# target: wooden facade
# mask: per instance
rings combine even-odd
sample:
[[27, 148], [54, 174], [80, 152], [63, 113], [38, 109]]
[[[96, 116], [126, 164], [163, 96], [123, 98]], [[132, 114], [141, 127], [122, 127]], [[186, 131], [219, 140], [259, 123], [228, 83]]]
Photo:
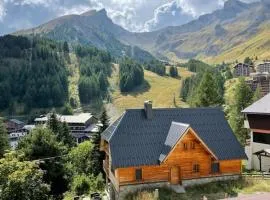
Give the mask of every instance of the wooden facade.
[[[183, 135], [172, 149], [163, 162], [158, 165], [146, 166], [138, 166], [122, 168], [118, 168], [113, 171], [109, 170], [110, 164], [104, 167], [108, 177], [113, 176], [115, 189], [118, 190], [121, 185], [125, 185], [145, 183], [164, 182], [169, 182], [172, 184], [181, 184], [181, 181], [191, 179], [206, 177], [219, 176], [229, 174], [241, 174], [241, 160], [225, 160], [219, 161], [216, 157], [191, 128], [189, 128]], [[102, 141], [102, 149], [108, 154], [106, 163], [110, 163], [110, 153], [108, 143]], [[214, 163], [217, 167], [217, 171], [213, 171], [213, 167]], [[135, 173], [141, 173], [141, 176], [138, 180], [138, 174]]]

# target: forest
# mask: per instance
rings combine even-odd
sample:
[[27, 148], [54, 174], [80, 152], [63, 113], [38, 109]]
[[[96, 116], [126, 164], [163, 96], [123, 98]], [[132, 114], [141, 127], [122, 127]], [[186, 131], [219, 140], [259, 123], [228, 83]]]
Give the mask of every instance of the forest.
[[0, 37], [0, 94], [1, 92], [0, 101], [0, 110], [9, 107], [12, 109], [15, 103], [21, 103], [25, 107], [25, 111], [32, 108], [39, 107], [45, 107], [62, 106], [68, 97], [68, 82], [67, 78], [68, 74], [66, 68], [64, 58], [64, 49], [62, 43], [57, 43], [53, 41], [36, 37], [31, 39], [23, 37], [19, 37], [9, 35]]
[[123, 58], [119, 65], [119, 85], [121, 92], [128, 92], [130, 91], [137, 86], [143, 83], [144, 79], [144, 75], [143, 66], [140, 64], [134, 61], [129, 58]]
[[109, 85], [108, 78], [112, 72], [112, 58], [110, 54], [104, 51], [99, 50], [93, 47], [89, 47], [77, 46], [75, 52], [79, 60], [80, 78], [78, 88], [79, 86], [79, 91], [80, 101], [83, 103], [90, 103], [94, 99], [104, 96], [106, 93]]

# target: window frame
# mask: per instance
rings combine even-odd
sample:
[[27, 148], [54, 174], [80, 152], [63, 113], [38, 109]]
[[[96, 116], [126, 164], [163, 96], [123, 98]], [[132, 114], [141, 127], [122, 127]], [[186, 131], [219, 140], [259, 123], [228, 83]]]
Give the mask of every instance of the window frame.
[[[211, 165], [211, 172], [212, 174], [216, 174], [220, 173], [220, 162], [216, 161], [214, 162], [212, 162]], [[219, 166], [217, 167], [217, 171], [214, 171], [213, 168], [214, 164], [215, 165]]]
[[[142, 168], [136, 168], [135, 171], [135, 181], [142, 181], [143, 179]], [[138, 177], [139, 174], [139, 179]]]
[[195, 174], [200, 173], [200, 164], [198, 163], [193, 163], [192, 168], [192, 172]]

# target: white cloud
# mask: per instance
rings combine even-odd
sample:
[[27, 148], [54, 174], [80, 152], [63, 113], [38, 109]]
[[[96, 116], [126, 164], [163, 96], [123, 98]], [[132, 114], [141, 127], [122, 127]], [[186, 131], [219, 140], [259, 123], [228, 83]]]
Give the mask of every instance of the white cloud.
[[177, 0], [177, 2], [178, 6], [182, 8], [184, 12], [193, 16], [193, 17], [197, 17], [204, 14], [209, 13], [210, 13], [215, 10], [223, 7], [224, 1], [225, 0]]
[[183, 11], [183, 10], [178, 4], [176, 1], [172, 1], [172, 2], [164, 4], [157, 8], [154, 12], [154, 17], [151, 19], [145, 22], [144, 29], [146, 31], [151, 31], [166, 27], [167, 26], [176, 26], [181, 25], [193, 19], [193, 16], [184, 12]]
[[0, 22], [4, 20], [3, 19], [6, 14], [5, 7], [4, 6], [4, 2], [0, 1]]

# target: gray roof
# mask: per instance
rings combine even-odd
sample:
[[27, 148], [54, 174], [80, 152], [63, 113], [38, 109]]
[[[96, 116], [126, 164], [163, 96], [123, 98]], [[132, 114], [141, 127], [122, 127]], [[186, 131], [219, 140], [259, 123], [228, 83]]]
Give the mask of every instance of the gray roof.
[[177, 142], [185, 132], [186, 132], [190, 125], [189, 124], [185, 124], [177, 122], [172, 122], [166, 139], [164, 145], [163, 150], [162, 148], [162, 153], [160, 154], [159, 161], [161, 162], [164, 160], [175, 145]]
[[[102, 138], [109, 141], [113, 167], [115, 168], [132, 166], [151, 165], [157, 165], [168, 153], [176, 141], [184, 132], [185, 127], [189, 124], [208, 147], [217, 157], [219, 160], [240, 159], [246, 159], [246, 156], [242, 147], [236, 138], [225, 118], [224, 113], [218, 108], [179, 108], [175, 109], [153, 109], [153, 119], [146, 119], [144, 109], [129, 109], [115, 122], [102, 133]], [[171, 122], [178, 122], [186, 125], [178, 126]], [[179, 132], [175, 134], [174, 130]]]
[[270, 113], [270, 93], [268, 94], [251, 105], [243, 110], [242, 113], [251, 114], [265, 114], [269, 115]]
[[16, 119], [10, 119], [10, 121], [15, 123], [19, 125], [23, 124], [25, 123], [21, 121]]

